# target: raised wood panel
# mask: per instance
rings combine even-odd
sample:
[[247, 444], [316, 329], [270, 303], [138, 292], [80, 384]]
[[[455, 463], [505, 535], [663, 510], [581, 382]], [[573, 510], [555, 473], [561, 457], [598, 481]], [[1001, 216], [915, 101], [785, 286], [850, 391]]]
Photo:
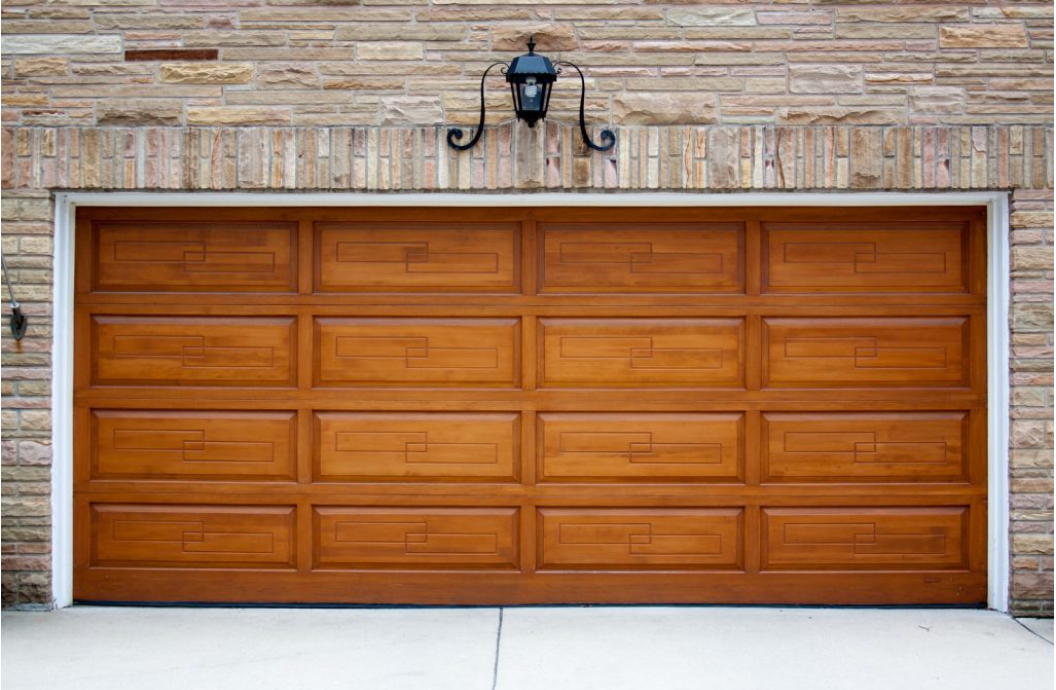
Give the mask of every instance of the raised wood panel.
[[657, 388], [740, 387], [743, 383], [743, 319], [541, 319], [541, 387], [630, 387]]
[[451, 387], [456, 386], [513, 386], [518, 382], [519, 322], [515, 319], [432, 319], [316, 318], [316, 380], [318, 385]]
[[516, 569], [518, 565], [518, 511], [514, 508], [381, 508], [317, 507], [314, 515], [315, 567], [321, 569], [400, 569], [427, 568], [435, 570], [462, 569]]
[[864, 413], [804, 412], [800, 413], [768, 413], [763, 415], [762, 458], [764, 481], [779, 482], [823, 481], [879, 482], [932, 481], [965, 481], [968, 475], [969, 414], [962, 412], [868, 412]]
[[384, 480], [422, 481], [515, 481], [519, 468], [519, 420], [517, 415], [500, 413], [380, 413], [318, 412], [315, 416], [315, 478], [320, 481], [361, 481]]
[[154, 316], [92, 316], [92, 382], [99, 385], [288, 386], [293, 384], [295, 373], [295, 319], [284, 317], [176, 317]]
[[775, 387], [830, 388], [835, 387], [966, 387], [969, 383], [968, 319], [963, 317], [905, 318], [764, 318], [766, 334], [764, 349], [767, 359], [766, 384]]
[[420, 292], [459, 291], [514, 292], [519, 286], [519, 224], [511, 223], [474, 224], [412, 223], [317, 223], [317, 290], [325, 292], [404, 291]]
[[209, 505], [162, 505], [92, 504], [90, 508], [92, 565], [146, 568], [292, 568], [295, 564], [294, 527], [295, 509], [289, 506], [277, 507]]
[[539, 512], [540, 569], [607, 569], [626, 570], [739, 569], [742, 563], [743, 515], [741, 509], [575, 509], [541, 508]]
[[743, 476], [744, 416], [738, 413], [716, 414], [611, 413], [545, 413], [538, 416], [541, 438], [537, 445], [540, 457], [539, 477], [543, 481], [736, 481]]
[[96, 478], [185, 479], [289, 480], [294, 478], [296, 465], [296, 414], [292, 412], [234, 411], [197, 412], [162, 410], [92, 410], [91, 473]]
[[969, 290], [968, 223], [855, 223], [763, 223], [765, 259], [764, 283], [768, 292], [965, 292]]
[[93, 288], [102, 291], [161, 291], [290, 292], [296, 289], [296, 223], [240, 222], [185, 222], [103, 222], [94, 224]]
[[736, 223], [607, 223], [540, 224], [542, 276], [540, 289], [544, 292], [639, 292], [743, 292], [742, 252], [744, 225]]
[[764, 569], [824, 570], [828, 569], [857, 570], [964, 569], [968, 564], [968, 508], [960, 506], [948, 507], [890, 508], [767, 508], [762, 511]]

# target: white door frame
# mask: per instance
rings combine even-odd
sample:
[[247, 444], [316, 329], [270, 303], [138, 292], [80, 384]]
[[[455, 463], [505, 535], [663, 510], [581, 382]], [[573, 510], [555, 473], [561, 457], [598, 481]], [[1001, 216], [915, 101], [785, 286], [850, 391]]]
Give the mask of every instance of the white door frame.
[[422, 206], [468, 207], [549, 206], [602, 207], [660, 206], [669, 207], [773, 206], [868, 206], [981, 205], [988, 207], [987, 325], [988, 373], [988, 604], [991, 609], [1007, 612], [1010, 575], [1008, 453], [1009, 424], [1009, 304], [1010, 282], [1008, 194], [995, 192], [953, 192], [919, 193], [883, 192], [758, 193], [704, 194], [697, 192], [646, 192], [624, 191], [617, 193], [423, 193], [167, 192], [68, 192], [55, 195], [55, 234], [52, 420], [52, 605], [63, 608], [72, 604], [73, 538], [73, 383], [74, 223], [76, 206], [160, 207], [165, 206], [282, 207], [315, 206], [345, 207]]

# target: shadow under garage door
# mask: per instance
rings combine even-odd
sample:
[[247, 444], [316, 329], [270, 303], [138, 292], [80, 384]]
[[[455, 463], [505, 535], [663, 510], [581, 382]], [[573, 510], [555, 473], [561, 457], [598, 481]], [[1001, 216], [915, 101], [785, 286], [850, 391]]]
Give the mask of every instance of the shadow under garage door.
[[78, 209], [75, 362], [75, 596], [78, 600], [474, 604], [563, 602], [982, 603], [986, 596], [986, 486], [985, 217], [982, 208], [725, 209]]

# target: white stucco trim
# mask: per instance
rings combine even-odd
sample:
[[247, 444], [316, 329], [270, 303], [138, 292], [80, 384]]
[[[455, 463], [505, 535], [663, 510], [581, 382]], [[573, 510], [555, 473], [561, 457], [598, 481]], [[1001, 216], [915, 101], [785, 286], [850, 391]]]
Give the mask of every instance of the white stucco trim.
[[72, 517], [73, 455], [73, 292], [75, 207], [80, 206], [120, 206], [153, 207], [167, 206], [282, 207], [315, 206], [345, 207], [420, 206], [453, 207], [500, 207], [519, 206], [618, 207], [651, 206], [683, 207], [760, 206], [868, 206], [983, 205], [988, 206], [988, 303], [987, 326], [988, 368], [988, 605], [992, 610], [1008, 611], [1010, 573], [1008, 456], [1009, 420], [1009, 301], [1010, 284], [1008, 194], [996, 192], [946, 192], [924, 193], [882, 192], [755, 192], [708, 194], [698, 192], [646, 192], [615, 190], [607, 192], [462, 193], [132, 192], [72, 192], [55, 194], [55, 268], [53, 370], [52, 584], [55, 607], [72, 605], [73, 533]]

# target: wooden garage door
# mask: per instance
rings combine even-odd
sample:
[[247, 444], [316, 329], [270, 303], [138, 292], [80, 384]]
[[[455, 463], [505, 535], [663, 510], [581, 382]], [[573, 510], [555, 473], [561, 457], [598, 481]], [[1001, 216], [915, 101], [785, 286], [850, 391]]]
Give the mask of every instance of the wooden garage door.
[[248, 602], [514, 603], [559, 602], [977, 603], [986, 601], [985, 230], [981, 208], [840, 209], [170, 209], [79, 209], [76, 294], [75, 597], [81, 600]]

